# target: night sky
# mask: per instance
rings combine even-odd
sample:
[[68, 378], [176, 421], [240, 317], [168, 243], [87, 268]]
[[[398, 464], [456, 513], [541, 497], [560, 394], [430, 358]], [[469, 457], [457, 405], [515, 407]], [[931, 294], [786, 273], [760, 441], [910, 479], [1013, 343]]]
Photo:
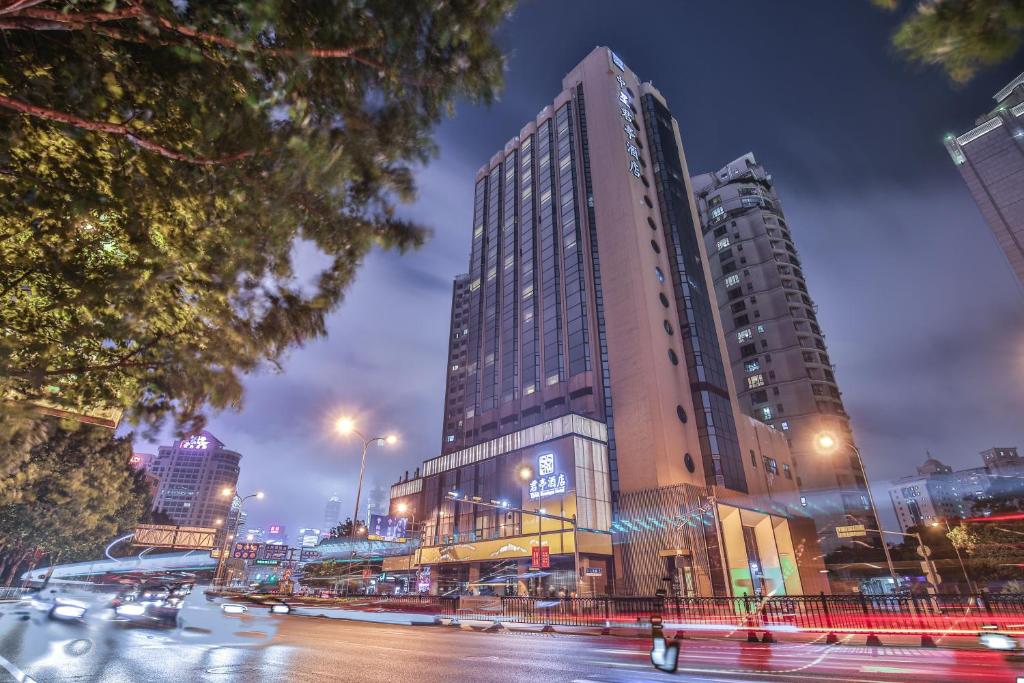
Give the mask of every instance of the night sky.
[[[992, 95], [1024, 69], [1024, 59], [982, 73], [966, 86], [954, 86], [939, 71], [908, 64], [887, 43], [898, 17], [875, 9], [868, 0], [784, 2], [590, 2], [525, 2], [501, 30], [499, 40], [509, 57], [506, 90], [491, 108], [459, 105], [456, 117], [437, 128], [440, 156], [418, 174], [419, 200], [405, 212], [436, 232], [427, 246], [412, 255], [372, 254], [342, 306], [329, 319], [329, 337], [290, 353], [282, 373], [253, 376], [241, 412], [210, 415], [209, 431], [243, 455], [240, 491], [264, 490], [267, 498], [247, 504], [252, 525], [321, 526], [326, 498], [337, 491], [350, 515], [358, 469], [359, 444], [331, 434], [332, 418], [353, 413], [368, 436], [395, 430], [403, 437], [398, 447], [371, 448], [366, 481], [386, 486], [439, 451], [452, 277], [468, 267], [474, 171], [560, 92], [562, 76], [597, 45], [610, 45], [639, 76], [660, 88], [678, 120], [691, 173], [713, 171], [750, 150], [772, 172], [816, 304], [841, 391], [878, 495], [886, 480], [913, 473], [927, 451], [955, 467], [979, 466], [981, 449], [1024, 445], [1024, 296], [941, 142], [945, 132], [962, 133], [994, 105]], [[299, 261], [312, 278], [317, 264], [316, 254], [300, 254]], [[879, 501], [881, 512], [892, 518], [887, 496]], [[155, 452], [156, 444], [137, 443], [136, 450]]]

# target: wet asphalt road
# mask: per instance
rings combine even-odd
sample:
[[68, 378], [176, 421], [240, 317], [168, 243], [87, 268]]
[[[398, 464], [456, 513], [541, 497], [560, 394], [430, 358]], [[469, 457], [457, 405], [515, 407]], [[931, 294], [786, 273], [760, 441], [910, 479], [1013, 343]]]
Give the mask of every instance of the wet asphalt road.
[[145, 682], [354, 681], [374, 683], [441, 682], [506, 683], [554, 681], [581, 683], [616, 683], [624, 681], [830, 681], [837, 683], [888, 681], [930, 681], [1014, 682], [1024, 667], [993, 652], [957, 649], [924, 650], [914, 647], [827, 646], [807, 643], [749, 644], [735, 640], [703, 639], [685, 640], [678, 673], [672, 675], [655, 672], [648, 661], [648, 643], [639, 638], [569, 635], [519, 631], [492, 634], [464, 628], [355, 622], [318, 616], [272, 615], [261, 609], [239, 616], [225, 615], [197, 591], [188, 599], [176, 629], [127, 628], [102, 618], [102, 610], [96, 609], [80, 624], [55, 623], [16, 604], [0, 605], [0, 680]]

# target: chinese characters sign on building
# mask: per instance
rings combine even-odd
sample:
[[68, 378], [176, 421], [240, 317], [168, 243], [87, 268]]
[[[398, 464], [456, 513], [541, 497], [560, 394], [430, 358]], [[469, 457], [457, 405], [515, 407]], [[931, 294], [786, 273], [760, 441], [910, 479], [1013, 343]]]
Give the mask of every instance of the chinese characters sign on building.
[[625, 79], [616, 73], [615, 78], [619, 88], [618, 101], [621, 115], [625, 122], [623, 128], [627, 138], [625, 145], [630, 171], [637, 179], [643, 175], [640, 164], [639, 149], [635, 143], [637, 131], [634, 125], [634, 116], [631, 102], [632, 98]]
[[182, 440], [179, 444], [179, 448], [193, 450], [207, 450], [210, 444], [206, 436], [200, 434], [190, 436], [188, 439]]
[[553, 495], [564, 494], [567, 488], [567, 478], [564, 472], [556, 473], [554, 454], [549, 453], [538, 456], [537, 472], [539, 476], [529, 483], [529, 497], [534, 500]]
[[546, 546], [532, 548], [531, 559], [531, 568], [539, 569], [550, 568], [550, 548]]

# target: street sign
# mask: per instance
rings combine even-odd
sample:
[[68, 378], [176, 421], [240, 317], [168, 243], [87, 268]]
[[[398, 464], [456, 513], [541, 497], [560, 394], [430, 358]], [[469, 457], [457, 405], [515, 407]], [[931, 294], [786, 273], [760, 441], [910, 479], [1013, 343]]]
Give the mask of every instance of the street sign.
[[589, 576], [602, 576], [602, 567], [585, 567], [585, 574]]
[[263, 545], [262, 543], [252, 543], [240, 542], [233, 545], [232, 556], [234, 559], [255, 560], [260, 556], [260, 552]]
[[301, 549], [300, 557], [300, 561], [306, 561], [320, 558], [322, 554], [318, 551], [310, 549]]
[[279, 566], [281, 561], [277, 560], [269, 559], [264, 559], [260, 558], [255, 560], [254, 563], [255, 565], [270, 566]]
[[840, 526], [836, 526], [836, 533], [838, 538], [852, 538], [866, 536], [866, 527], [862, 524], [856, 524], [858, 525]]
[[367, 536], [368, 540], [399, 542], [405, 542], [408, 520], [407, 518], [387, 515], [371, 515]]
[[922, 557], [926, 559], [930, 557], [932, 553], [930, 547], [925, 545], [920, 545], [917, 549], [917, 554]]
[[178, 526], [172, 525], [160, 525], [140, 524], [134, 529], [133, 545], [148, 546], [162, 548], [185, 549], [207, 549], [214, 547], [214, 539], [217, 532], [216, 528]]

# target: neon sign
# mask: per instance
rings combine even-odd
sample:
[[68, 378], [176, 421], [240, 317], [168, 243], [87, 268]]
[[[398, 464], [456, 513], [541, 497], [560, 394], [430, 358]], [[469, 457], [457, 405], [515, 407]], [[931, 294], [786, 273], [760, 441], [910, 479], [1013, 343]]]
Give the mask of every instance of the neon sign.
[[179, 448], [194, 450], [207, 450], [209, 447], [209, 440], [204, 435], [199, 434], [190, 436], [187, 440], [182, 440], [179, 444]]
[[642, 172], [639, 160], [639, 148], [634, 144], [637, 134], [634, 125], [634, 116], [631, 109], [631, 97], [625, 79], [616, 73], [615, 78], [619, 87], [618, 100], [620, 114], [625, 121], [623, 129], [627, 137], [625, 147], [629, 161], [629, 169], [634, 178], [641, 178]]
[[565, 473], [556, 473], [554, 453], [546, 453], [538, 457], [537, 467], [538, 477], [529, 483], [529, 498], [535, 500], [554, 495], [565, 494], [567, 486], [567, 478]]

